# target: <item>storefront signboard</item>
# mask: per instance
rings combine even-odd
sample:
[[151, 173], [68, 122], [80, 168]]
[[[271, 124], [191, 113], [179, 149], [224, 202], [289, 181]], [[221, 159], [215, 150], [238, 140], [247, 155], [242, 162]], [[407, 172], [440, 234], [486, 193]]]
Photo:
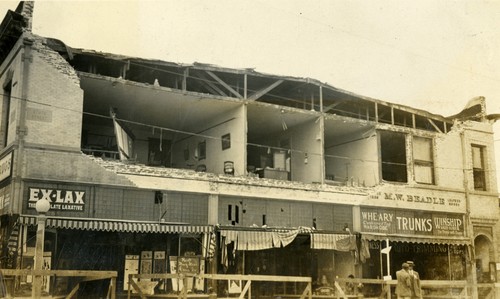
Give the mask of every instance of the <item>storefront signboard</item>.
[[0, 189], [0, 210], [2, 214], [7, 210], [10, 205], [10, 191], [11, 187], [12, 186], [8, 185], [1, 188]]
[[81, 190], [54, 189], [36, 188], [30, 187], [28, 194], [28, 209], [35, 209], [35, 205], [38, 200], [43, 199], [48, 200], [51, 204], [51, 210], [82, 212], [84, 211], [86, 198], [85, 196], [86, 192]]
[[433, 213], [429, 212], [387, 209], [361, 208], [361, 226], [363, 232], [369, 232], [389, 234], [419, 235], [448, 236], [464, 236], [464, 218], [462, 214]]
[[1, 159], [0, 160], [0, 181], [2, 181], [7, 178], [11, 176], [12, 170], [12, 164], [13, 152], [11, 152], [5, 156]]
[[369, 195], [369, 204], [375, 206], [394, 207], [399, 208], [412, 209], [461, 213], [465, 210], [465, 197], [463, 193], [430, 189], [410, 188], [403, 188], [395, 186], [384, 186], [379, 188], [374, 192]]

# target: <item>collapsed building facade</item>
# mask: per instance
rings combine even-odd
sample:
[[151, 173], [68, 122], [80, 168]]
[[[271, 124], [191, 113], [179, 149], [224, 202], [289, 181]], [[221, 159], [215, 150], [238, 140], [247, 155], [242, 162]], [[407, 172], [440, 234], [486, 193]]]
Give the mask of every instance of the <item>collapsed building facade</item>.
[[[33, 262], [36, 216], [35, 203], [43, 198], [50, 201], [44, 247], [47, 269], [118, 270], [118, 289], [127, 288], [127, 273], [160, 273], [174, 271], [180, 257], [192, 259], [199, 272], [312, 276], [315, 281], [324, 275], [329, 281], [352, 274], [365, 278], [380, 278], [394, 274], [404, 260], [415, 260], [422, 279], [485, 281], [495, 279], [498, 256], [498, 200], [495, 171], [492, 124], [486, 113], [484, 98], [476, 98], [460, 113], [449, 118], [401, 105], [361, 96], [313, 79], [270, 75], [247, 69], [231, 69], [204, 64], [180, 64], [71, 48], [58, 40], [36, 36], [29, 31], [32, 3], [25, 2], [15, 11], [9, 11], [2, 23], [0, 80], [4, 92], [1, 104], [0, 150], [1, 266], [5, 268], [25, 268]], [[68, 281], [58, 280], [46, 286], [52, 293], [64, 289]], [[390, 255], [390, 269], [386, 269], [386, 255]], [[165, 284], [164, 289], [176, 289]]]

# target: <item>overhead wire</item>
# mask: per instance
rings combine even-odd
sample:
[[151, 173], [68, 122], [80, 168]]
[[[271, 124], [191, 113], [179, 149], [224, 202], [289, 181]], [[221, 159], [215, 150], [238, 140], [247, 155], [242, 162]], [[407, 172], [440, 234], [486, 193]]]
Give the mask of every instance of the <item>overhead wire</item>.
[[[328, 158], [342, 159], [351, 161], [355, 161], [373, 163], [380, 163], [385, 165], [408, 166], [408, 164], [403, 163], [383, 161], [376, 159], [356, 158], [347, 156], [313, 152], [305, 150], [294, 149], [257, 143], [247, 142], [246, 145], [269, 150], [270, 149], [284, 151], [299, 154], [306, 154], [310, 156], [314, 156]], [[167, 127], [149, 124], [142, 122], [133, 121], [116, 117], [114, 118], [118, 121], [132, 125], [143, 126], [152, 129], [157, 129], [193, 136], [222, 141], [221, 137], [204, 134], [185, 131]], [[112, 120], [114, 119], [110, 116], [89, 112], [81, 111], [74, 109], [36, 101], [10, 95], [10, 97], [19, 100], [23, 100], [27, 102], [41, 105], [56, 109], [59, 109], [76, 113], [82, 113], [80, 114]], [[464, 169], [460, 167], [446, 167], [434, 166], [433, 169], [452, 170], [456, 170], [473, 171], [473, 169]], [[493, 172], [495, 171], [487, 169], [483, 172]], [[237, 139], [236, 139], [236, 141], [242, 141]], [[0, 94], [1, 96], [6, 94]]]

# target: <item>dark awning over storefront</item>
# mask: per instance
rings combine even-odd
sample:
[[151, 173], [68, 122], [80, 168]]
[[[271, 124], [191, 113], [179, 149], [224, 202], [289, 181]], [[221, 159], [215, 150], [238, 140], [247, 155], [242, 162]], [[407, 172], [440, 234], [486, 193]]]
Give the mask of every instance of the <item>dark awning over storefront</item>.
[[[71, 229], [84, 230], [99, 231], [120, 232], [143, 233], [184, 233], [188, 234], [205, 233], [213, 232], [213, 227], [208, 225], [195, 225], [181, 224], [159, 223], [151, 222], [129, 221], [112, 220], [92, 219], [64, 218], [52, 218], [48, 217], [46, 221], [46, 228], [53, 228]], [[37, 222], [37, 218], [34, 216], [19, 216], [19, 223], [22, 225], [34, 226]]]
[[456, 237], [452, 236], [448, 237], [440, 237], [434, 236], [430, 237], [414, 236], [387, 235], [382, 234], [362, 234], [362, 239], [373, 241], [382, 241], [389, 240], [389, 242], [402, 242], [411, 243], [434, 244], [462, 245], [470, 245], [471, 243], [470, 239], [463, 237]]

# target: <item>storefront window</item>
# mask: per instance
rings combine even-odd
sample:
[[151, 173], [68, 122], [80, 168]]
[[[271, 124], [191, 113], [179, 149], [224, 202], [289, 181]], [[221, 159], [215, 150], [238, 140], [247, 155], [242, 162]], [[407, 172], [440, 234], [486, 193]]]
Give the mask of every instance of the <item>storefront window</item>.
[[[415, 263], [415, 270], [419, 273], [421, 280], [462, 280], [466, 279], [466, 261], [467, 251], [466, 246], [462, 245], [397, 242], [396, 242], [390, 242], [391, 249], [390, 256], [391, 269], [390, 273], [394, 279], [395, 274], [401, 267], [402, 263], [410, 260]], [[379, 258], [381, 248], [386, 247], [378, 241], [370, 241], [369, 245], [371, 257], [363, 266], [363, 276], [366, 278], [379, 278], [386, 274], [385, 260], [381, 263]]]

